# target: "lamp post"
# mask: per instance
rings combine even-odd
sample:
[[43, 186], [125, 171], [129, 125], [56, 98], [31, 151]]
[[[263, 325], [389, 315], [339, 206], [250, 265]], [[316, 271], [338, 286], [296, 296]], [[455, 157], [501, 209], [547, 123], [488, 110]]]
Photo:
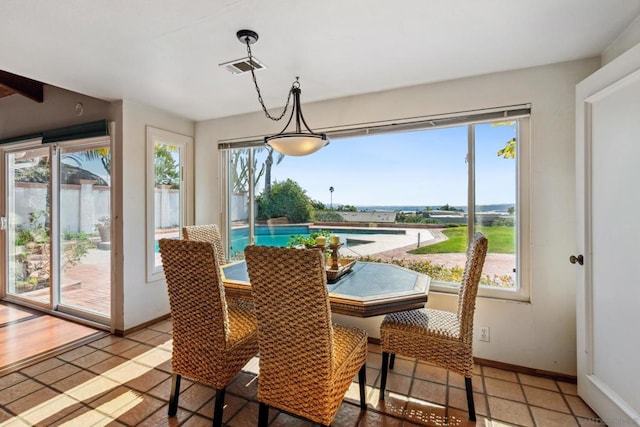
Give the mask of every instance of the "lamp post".
[[333, 209], [332, 204], [332, 195], [334, 191], [334, 187], [332, 186], [331, 185], [329, 189], [330, 193], [330, 209]]

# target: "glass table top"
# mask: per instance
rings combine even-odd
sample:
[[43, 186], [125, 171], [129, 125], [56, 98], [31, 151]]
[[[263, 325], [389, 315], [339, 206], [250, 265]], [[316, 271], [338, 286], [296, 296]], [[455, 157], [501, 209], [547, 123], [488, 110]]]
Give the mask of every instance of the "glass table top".
[[[401, 267], [391, 264], [363, 262], [357, 261], [350, 271], [342, 276], [336, 281], [327, 285], [329, 296], [354, 300], [367, 301], [382, 299], [392, 299], [396, 297], [404, 297], [414, 295], [424, 295], [428, 292], [430, 280], [429, 276]], [[245, 261], [235, 263], [222, 266], [223, 276], [223, 281], [249, 285], [249, 279]]]

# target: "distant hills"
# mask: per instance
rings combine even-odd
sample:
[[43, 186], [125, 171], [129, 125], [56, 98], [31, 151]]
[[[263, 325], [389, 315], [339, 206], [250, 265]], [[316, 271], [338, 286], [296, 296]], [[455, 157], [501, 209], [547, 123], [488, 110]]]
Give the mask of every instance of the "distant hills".
[[[429, 207], [433, 210], [439, 210], [443, 205], [426, 206], [408, 205], [401, 205], [397, 206], [393, 205], [364, 205], [360, 206], [356, 205], [355, 207], [360, 211], [392, 212], [400, 211], [405, 212], [411, 212], [422, 211]], [[509, 208], [515, 205], [511, 203], [509, 204], [498, 204], [480, 205], [476, 206], [476, 212], [507, 212]], [[467, 206], [452, 206], [457, 209], [461, 209], [462, 211], [467, 212]]]

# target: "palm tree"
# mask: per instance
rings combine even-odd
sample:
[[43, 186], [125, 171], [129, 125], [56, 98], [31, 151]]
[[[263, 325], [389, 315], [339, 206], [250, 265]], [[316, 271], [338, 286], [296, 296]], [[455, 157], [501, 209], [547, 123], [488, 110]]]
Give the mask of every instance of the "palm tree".
[[[273, 148], [269, 147], [268, 150], [269, 153], [265, 162], [265, 184], [263, 193], [265, 197], [269, 197], [271, 188], [271, 170], [273, 163]], [[276, 161], [277, 166], [284, 158], [284, 154], [280, 153], [279, 154]]]
[[332, 209], [332, 195], [334, 191], [334, 187], [332, 186], [331, 185], [329, 189], [330, 193], [330, 209]]

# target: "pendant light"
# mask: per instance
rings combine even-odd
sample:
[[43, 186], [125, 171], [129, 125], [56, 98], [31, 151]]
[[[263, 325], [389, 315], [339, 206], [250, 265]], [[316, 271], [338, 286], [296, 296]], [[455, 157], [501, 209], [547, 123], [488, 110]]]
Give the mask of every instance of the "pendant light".
[[[299, 79], [297, 76], [290, 89], [284, 109], [278, 117], [271, 116], [267, 110], [263, 101], [254, 71], [252, 54], [250, 45], [258, 41], [258, 34], [251, 30], [241, 30], [237, 32], [237, 37], [240, 42], [246, 44], [249, 58], [250, 70], [258, 96], [258, 100], [267, 118], [275, 121], [279, 121], [285, 116], [292, 97], [293, 97], [293, 106], [287, 122], [281, 132], [277, 134], [265, 137], [265, 144], [275, 150], [285, 155], [294, 156], [304, 156], [315, 152], [330, 143], [325, 133], [316, 133], [311, 130], [307, 124], [302, 113], [300, 97], [301, 93]], [[291, 131], [286, 132], [293, 121], [295, 128]]]

